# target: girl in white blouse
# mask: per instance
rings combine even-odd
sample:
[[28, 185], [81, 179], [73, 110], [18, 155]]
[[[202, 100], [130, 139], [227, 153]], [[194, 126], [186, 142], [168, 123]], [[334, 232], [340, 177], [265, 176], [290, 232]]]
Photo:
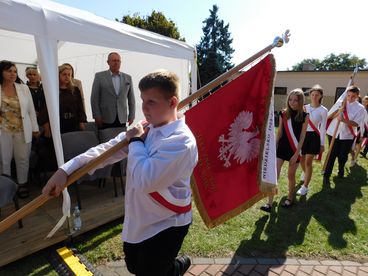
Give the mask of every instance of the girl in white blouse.
[[327, 116], [328, 110], [321, 104], [323, 96], [323, 90], [321, 86], [317, 84], [311, 88], [310, 93], [311, 103], [305, 106], [305, 110], [309, 115], [309, 119], [307, 131], [303, 146], [302, 151], [301, 165], [303, 172], [301, 179], [304, 182], [300, 189], [296, 193], [303, 196], [308, 193], [308, 187], [312, 176], [313, 170], [312, 163], [316, 156], [319, 161], [324, 150]]

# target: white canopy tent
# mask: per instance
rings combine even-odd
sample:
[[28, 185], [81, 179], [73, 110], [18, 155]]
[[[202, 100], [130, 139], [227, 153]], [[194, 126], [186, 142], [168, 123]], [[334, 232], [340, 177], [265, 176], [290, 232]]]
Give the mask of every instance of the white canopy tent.
[[[95, 72], [106, 70], [107, 66], [106, 62], [108, 53], [112, 51], [120, 52], [122, 59], [122, 71], [132, 75], [136, 98], [137, 110], [140, 111], [140, 99], [137, 85], [142, 76], [154, 70], [163, 68], [173, 71], [178, 74], [181, 80], [181, 98], [187, 97], [190, 90], [195, 91], [196, 78], [195, 49], [187, 44], [173, 39], [117, 22], [105, 19], [88, 12], [45, 0], [0, 0], [0, 60], [6, 59], [14, 62], [18, 65], [18, 69], [22, 74], [22, 64], [37, 64], [40, 69], [45, 95], [50, 117], [57, 160], [59, 165], [63, 163], [63, 156], [60, 135], [54, 135], [59, 133], [58, 76], [57, 65], [66, 62], [72, 64], [75, 70], [75, 77], [82, 80], [88, 118], [91, 119], [91, 114], [89, 102], [91, 88]], [[142, 114], [137, 112], [136, 119], [142, 118]]]

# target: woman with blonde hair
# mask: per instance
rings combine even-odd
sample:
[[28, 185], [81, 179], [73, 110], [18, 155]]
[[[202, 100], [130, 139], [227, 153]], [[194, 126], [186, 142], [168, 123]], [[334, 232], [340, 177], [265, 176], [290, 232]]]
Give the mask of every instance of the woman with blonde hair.
[[72, 65], [68, 63], [65, 63], [61, 65], [64, 66], [64, 65], [70, 68], [71, 70], [71, 75], [73, 84], [78, 88], [81, 94], [84, 110], [85, 112], [85, 103], [84, 94], [82, 86], [82, 82], [78, 79], [75, 78], [74, 73], [74, 69]]
[[[288, 95], [286, 108], [280, 112], [280, 121], [276, 139], [276, 143], [277, 151], [276, 149], [277, 165], [277, 177], [279, 178], [282, 166], [286, 160], [288, 163], [288, 194], [286, 199], [281, 206], [285, 208], [288, 208], [292, 206], [294, 202], [294, 193], [296, 181], [295, 177], [296, 171], [300, 161], [300, 156], [301, 150], [305, 137], [308, 124], [308, 116], [306, 112], [304, 112], [304, 94], [302, 90], [298, 88], [291, 91]], [[266, 212], [271, 212], [272, 208], [274, 195], [270, 194], [268, 198], [268, 203], [262, 206], [261, 209]]]
[[[83, 130], [84, 128], [84, 124], [86, 121], [86, 115], [84, 111], [81, 94], [78, 87], [74, 86], [71, 75], [72, 72], [69, 66], [65, 65], [61, 65], [59, 68], [59, 102], [60, 124], [60, 132], [63, 133], [74, 131]], [[48, 113], [44, 110], [43, 114], [43, 118], [45, 133], [45, 137], [51, 137], [50, 125], [49, 124]]]
[[[81, 95], [79, 89], [74, 86], [71, 75], [71, 69], [66, 65], [61, 65], [59, 68], [59, 109], [60, 129], [60, 133], [63, 133], [82, 130], [84, 129], [84, 124], [86, 121], [86, 115], [84, 111]], [[57, 170], [57, 165], [49, 119], [48, 115], [47, 106], [40, 112], [39, 121], [42, 125], [44, 131], [42, 139], [43, 143], [38, 152], [40, 163], [39, 161], [38, 168], [40, 171], [45, 170]]]

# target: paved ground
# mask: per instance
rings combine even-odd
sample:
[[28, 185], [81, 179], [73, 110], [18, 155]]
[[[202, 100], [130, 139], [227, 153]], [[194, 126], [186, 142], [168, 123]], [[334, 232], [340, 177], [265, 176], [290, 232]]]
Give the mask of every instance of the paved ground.
[[[247, 258], [236, 257], [234, 258], [216, 258], [212, 259], [202, 258], [192, 258], [192, 265], [185, 276], [218, 276], [222, 275], [243, 276], [245, 275], [256, 276], [264, 275], [275, 276], [279, 275], [284, 276], [298, 275], [303, 276], [309, 275], [318, 276], [322, 276], [326, 275], [331, 276], [348, 276], [353, 275], [368, 276], [368, 263], [363, 264], [349, 261], [338, 261], [332, 260], [318, 261], [288, 258], [284, 259]], [[126, 269], [124, 261], [118, 261], [97, 267], [97, 270], [106, 276], [127, 276], [132, 275]]]

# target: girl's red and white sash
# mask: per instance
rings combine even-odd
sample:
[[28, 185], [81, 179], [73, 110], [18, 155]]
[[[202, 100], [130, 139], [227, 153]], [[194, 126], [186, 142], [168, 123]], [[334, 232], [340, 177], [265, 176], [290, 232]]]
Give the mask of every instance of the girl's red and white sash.
[[155, 201], [159, 203], [163, 206], [172, 211], [179, 214], [188, 212], [190, 211], [192, 206], [191, 203], [191, 198], [190, 196], [184, 199], [178, 199], [172, 196], [172, 195], [168, 189], [167, 189], [157, 192], [153, 192], [149, 194]]
[[[290, 145], [293, 151], [296, 152], [298, 147], [298, 141], [294, 133], [291, 121], [291, 119], [287, 119], [285, 113], [282, 113], [282, 117], [283, 125], [284, 129]], [[300, 154], [299, 152], [298, 159], [299, 160], [300, 158]]]

